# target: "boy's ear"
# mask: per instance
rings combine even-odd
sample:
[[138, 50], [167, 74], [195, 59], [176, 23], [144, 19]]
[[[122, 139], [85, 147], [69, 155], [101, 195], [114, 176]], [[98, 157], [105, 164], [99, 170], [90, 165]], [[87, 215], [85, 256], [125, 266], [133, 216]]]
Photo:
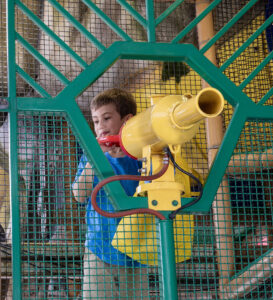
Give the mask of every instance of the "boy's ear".
[[133, 117], [133, 114], [129, 114], [123, 117], [123, 122], [125, 122], [129, 120], [129, 119]]

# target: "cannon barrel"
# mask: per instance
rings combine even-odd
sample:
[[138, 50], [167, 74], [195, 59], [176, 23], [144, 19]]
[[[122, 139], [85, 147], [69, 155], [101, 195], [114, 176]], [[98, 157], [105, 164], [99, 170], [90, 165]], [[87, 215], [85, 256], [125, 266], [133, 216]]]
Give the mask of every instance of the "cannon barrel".
[[150, 146], [152, 151], [157, 152], [161, 151], [167, 145], [172, 146], [181, 145], [192, 139], [197, 132], [200, 122], [205, 118], [212, 118], [217, 116], [222, 112], [224, 105], [224, 99], [222, 95], [217, 89], [211, 88], [202, 89], [195, 97], [189, 94], [183, 95], [172, 95], [164, 97], [157, 101], [154, 105], [137, 115], [128, 120], [121, 129], [120, 134], [120, 144], [123, 151], [133, 158], [142, 158], [143, 147]]

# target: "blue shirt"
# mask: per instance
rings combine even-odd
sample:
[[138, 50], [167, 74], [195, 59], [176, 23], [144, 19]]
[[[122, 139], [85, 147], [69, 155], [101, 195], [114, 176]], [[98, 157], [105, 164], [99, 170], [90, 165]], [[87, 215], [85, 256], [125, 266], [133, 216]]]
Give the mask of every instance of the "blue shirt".
[[[107, 263], [115, 265], [140, 266], [139, 262], [133, 260], [113, 247], [111, 243], [121, 218], [110, 218], [104, 217], [97, 213], [92, 206], [90, 196], [87, 200], [86, 211], [86, 219], [87, 229], [85, 246], [102, 260]], [[138, 169], [141, 167], [141, 163], [127, 156], [117, 158], [111, 157], [109, 153], [106, 152], [105, 154], [116, 175], [126, 174], [135, 175], [138, 173]], [[101, 209], [112, 213], [115, 210], [107, 197], [103, 189], [101, 189], [97, 196], [97, 203]], [[127, 195], [132, 196], [135, 192], [138, 182], [129, 180], [122, 180], [121, 183]], [[76, 182], [81, 174], [87, 162], [87, 157], [83, 154], [80, 161], [74, 183]], [[98, 181], [97, 177], [95, 175], [93, 182], [93, 187], [97, 185]]]

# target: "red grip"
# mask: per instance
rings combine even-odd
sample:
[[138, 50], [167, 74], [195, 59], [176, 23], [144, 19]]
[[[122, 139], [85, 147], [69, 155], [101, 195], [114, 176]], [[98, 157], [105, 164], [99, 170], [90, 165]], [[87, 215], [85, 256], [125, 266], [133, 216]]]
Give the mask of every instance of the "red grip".
[[119, 146], [120, 146], [120, 140], [118, 135], [111, 135], [109, 136], [108, 136], [97, 138], [97, 140], [100, 145], [102, 144], [108, 147], [110, 147], [114, 145]]

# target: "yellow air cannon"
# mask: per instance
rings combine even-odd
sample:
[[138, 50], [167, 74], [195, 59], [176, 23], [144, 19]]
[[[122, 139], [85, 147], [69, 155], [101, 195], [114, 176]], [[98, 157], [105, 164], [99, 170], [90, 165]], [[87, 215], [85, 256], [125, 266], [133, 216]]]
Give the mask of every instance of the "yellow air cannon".
[[[181, 145], [191, 140], [196, 134], [199, 128], [200, 122], [205, 118], [212, 118], [217, 116], [222, 112], [224, 105], [224, 99], [221, 93], [217, 90], [213, 88], [204, 88], [195, 97], [189, 94], [183, 95], [172, 95], [161, 98], [153, 105], [145, 111], [130, 119], [126, 123], [122, 128], [120, 134], [120, 143], [123, 151], [132, 157], [140, 159], [141, 158], [143, 162], [142, 175], [148, 175], [155, 172], [161, 167], [162, 163], [163, 150], [168, 147], [174, 156], [181, 152]], [[149, 183], [140, 183], [137, 192], [140, 195], [147, 195], [149, 208], [162, 211], [170, 211], [177, 209], [181, 206], [181, 195], [189, 194], [190, 188], [189, 180], [183, 180], [184, 182], [176, 182], [174, 172], [174, 167], [171, 163], [166, 173], [159, 178]]]

